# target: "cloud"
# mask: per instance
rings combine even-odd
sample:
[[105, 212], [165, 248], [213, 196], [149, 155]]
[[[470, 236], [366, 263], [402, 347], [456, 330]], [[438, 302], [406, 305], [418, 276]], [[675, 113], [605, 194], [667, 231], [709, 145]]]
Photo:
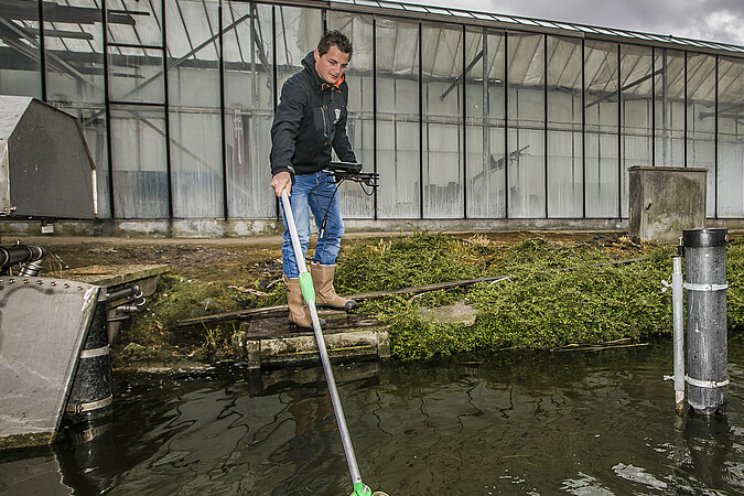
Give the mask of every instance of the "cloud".
[[719, 40], [744, 45], [744, 24], [743, 26], [744, 15], [737, 15], [727, 10], [721, 10], [712, 12], [705, 16], [705, 28], [701, 37], [705, 39]]
[[407, 0], [418, 3], [464, 9], [470, 9], [554, 20], [559, 20], [636, 31], [647, 32], [744, 45], [744, 0], [565, 0], [558, 2], [554, 0], [534, 0], [527, 2], [523, 0]]

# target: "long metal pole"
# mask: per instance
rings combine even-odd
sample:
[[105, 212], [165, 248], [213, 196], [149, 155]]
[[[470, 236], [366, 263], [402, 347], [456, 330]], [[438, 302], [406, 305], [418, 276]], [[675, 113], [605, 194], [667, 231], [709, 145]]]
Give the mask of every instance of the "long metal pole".
[[685, 392], [684, 337], [683, 280], [681, 257], [673, 257], [672, 289], [673, 325], [674, 357], [674, 384], [676, 407], [677, 410], [684, 410], [685, 407], [684, 402]]
[[310, 311], [314, 333], [335, 415], [350, 475], [355, 489], [355, 493], [365, 494], [357, 490], [364, 486], [358, 466], [335, 381], [316, 308], [312, 280], [306, 266], [290, 204], [289, 198], [286, 188], [281, 192], [281, 197], [284, 213], [291, 238], [293, 250], [299, 272], [299, 280], [303, 295]]

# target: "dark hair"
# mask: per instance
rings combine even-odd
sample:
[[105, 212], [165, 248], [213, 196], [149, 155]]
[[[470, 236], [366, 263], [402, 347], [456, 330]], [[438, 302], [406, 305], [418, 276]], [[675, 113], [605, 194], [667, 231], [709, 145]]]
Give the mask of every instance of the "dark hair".
[[351, 42], [346, 35], [336, 30], [327, 31], [320, 40], [317, 47], [319, 55], [324, 55], [329, 51], [331, 46], [335, 45], [340, 51], [347, 54], [351, 57], [353, 51]]

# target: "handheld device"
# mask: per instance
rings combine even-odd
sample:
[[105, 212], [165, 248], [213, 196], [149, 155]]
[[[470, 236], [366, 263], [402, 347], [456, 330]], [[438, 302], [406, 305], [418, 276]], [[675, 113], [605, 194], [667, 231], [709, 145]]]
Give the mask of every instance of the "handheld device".
[[[351, 162], [335, 161], [329, 163], [327, 170], [334, 176], [334, 180], [338, 184], [346, 180], [359, 183], [364, 187], [377, 188], [379, 185], [379, 173], [369, 172], [361, 172], [363, 164], [359, 162]], [[368, 195], [372, 193], [365, 191]]]

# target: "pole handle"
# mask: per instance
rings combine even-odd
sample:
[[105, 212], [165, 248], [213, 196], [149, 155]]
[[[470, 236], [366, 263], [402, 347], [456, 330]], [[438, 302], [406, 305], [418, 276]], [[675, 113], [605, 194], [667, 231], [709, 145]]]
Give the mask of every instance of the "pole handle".
[[303, 253], [302, 251], [296, 226], [287, 189], [286, 188], [281, 191], [281, 197], [284, 214], [290, 234], [293, 250], [298, 268], [300, 274], [308, 272], [306, 266]]

